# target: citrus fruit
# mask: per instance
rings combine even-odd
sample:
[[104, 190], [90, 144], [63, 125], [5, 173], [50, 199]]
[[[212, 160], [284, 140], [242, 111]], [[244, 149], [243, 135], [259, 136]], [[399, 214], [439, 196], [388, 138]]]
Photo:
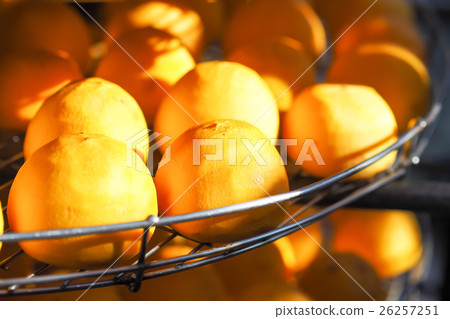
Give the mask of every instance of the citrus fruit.
[[[18, 172], [10, 191], [8, 203], [8, 218], [11, 229], [15, 232], [27, 232], [121, 223], [144, 220], [151, 215], [157, 215], [157, 204], [155, 190], [152, 178], [143, 162], [138, 160], [135, 167], [127, 167], [128, 150], [124, 143], [106, 136], [94, 134], [75, 134], [61, 136], [37, 150], [25, 163]], [[142, 229], [121, 232], [57, 239], [26, 241], [20, 243], [23, 250], [35, 259], [48, 264], [70, 268], [83, 269], [100, 266], [109, 266], [116, 261], [126, 261], [139, 253]]]
[[[294, 259], [291, 269], [291, 273], [295, 273], [304, 269], [313, 261], [320, 251], [323, 243], [322, 223], [316, 222], [285, 237], [292, 248]], [[302, 206], [298, 205], [292, 205], [287, 210], [290, 215], [293, 215]]]
[[328, 82], [367, 85], [375, 88], [386, 101], [392, 109], [397, 120], [398, 126], [400, 131], [404, 131], [408, 128], [408, 124], [411, 119], [416, 117], [425, 115], [428, 103], [430, 87], [430, 80], [426, 67], [420, 59], [408, 50], [400, 46], [389, 43], [384, 43], [374, 44], [368, 43], [360, 46], [353, 51], [345, 55], [337, 57], [329, 69]]
[[[210, 265], [205, 265], [200, 267], [187, 270], [165, 276], [154, 278], [143, 282], [139, 293], [132, 293], [122, 287], [120, 290], [121, 295], [124, 300], [133, 300], [144, 301], [148, 300], [155, 301], [221, 301], [227, 299], [223, 284], [215, 269]], [[165, 247], [160, 250], [155, 257], [156, 260], [165, 260], [186, 255], [193, 249], [191, 247], [182, 245], [172, 245], [174, 246]]]
[[376, 17], [374, 18], [366, 19], [357, 23], [344, 34], [336, 43], [334, 47], [337, 56], [341, 56], [345, 55], [356, 49], [360, 45], [368, 43], [382, 43], [384, 42], [396, 44], [408, 49], [422, 59], [425, 59], [426, 53], [425, 44], [420, 32], [415, 24], [405, 22], [394, 17]]
[[[147, 125], [143, 114], [138, 104], [126, 91], [117, 85], [102, 79], [93, 77], [78, 81], [68, 85], [47, 99], [29, 125], [24, 143], [24, 153], [26, 160], [38, 149], [57, 137], [65, 134], [86, 133], [94, 133], [109, 136], [126, 143], [136, 135], [147, 132]], [[148, 148], [148, 133], [145, 141], [145, 135], [141, 137], [141, 142], [136, 146], [137, 152], [143, 155]]]
[[331, 218], [334, 228], [334, 235], [332, 243], [333, 249], [340, 252], [348, 252], [358, 254], [366, 260], [373, 266], [380, 276], [384, 278], [397, 276], [413, 268], [420, 260], [422, 253], [422, 244], [420, 227], [414, 213], [405, 211], [387, 210], [347, 209], [341, 209], [332, 214]]
[[222, 61], [201, 62], [177, 82], [169, 92], [170, 96], [164, 98], [156, 115], [154, 126], [155, 130], [174, 139], [193, 126], [212, 120], [229, 119], [241, 120], [256, 125], [268, 138], [276, 138], [278, 134], [279, 122], [279, 115], [276, 102], [269, 87], [257, 72], [239, 63]]
[[2, 44], [0, 51], [19, 51], [41, 50], [56, 51], [61, 50], [67, 52], [76, 60], [83, 71], [87, 71], [91, 63], [89, 53], [89, 48], [91, 41], [88, 28], [82, 17], [78, 14], [76, 10], [67, 4], [54, 2], [20, 2], [12, 7], [1, 21], [0, 36], [0, 40]]
[[315, 83], [315, 68], [311, 66], [313, 61], [304, 50], [302, 45], [297, 41], [291, 38], [283, 37], [275, 37], [271, 38], [267, 37], [256, 40], [239, 46], [227, 56], [227, 60], [240, 63], [249, 67], [258, 72], [268, 84], [277, 100], [277, 104], [280, 111], [287, 111], [291, 106], [294, 96], [304, 88]]
[[326, 40], [325, 31], [319, 18], [314, 11], [306, 2], [300, 1], [296, 2], [289, 0], [258, 0], [241, 7], [232, 15], [225, 28], [223, 39], [223, 48], [226, 55], [239, 46], [259, 38], [270, 36], [284, 36], [291, 37], [299, 41], [303, 45], [306, 52], [313, 58], [317, 57], [326, 49]]
[[76, 63], [64, 53], [59, 54], [43, 51], [30, 51], [4, 55], [0, 56], [0, 68], [2, 71], [0, 75], [0, 128], [10, 130], [26, 131], [25, 130], [29, 122], [34, 116], [42, 104], [44, 100], [72, 81], [83, 78]]
[[109, 51], [100, 62], [95, 75], [118, 84], [130, 93], [137, 101], [141, 107], [147, 120], [151, 124], [157, 109], [170, 88], [184, 75], [195, 66], [195, 62], [188, 50], [184, 47], [178, 39], [164, 32], [151, 28], [143, 28], [125, 32], [118, 40], [122, 47], [112, 46]]
[[411, 24], [414, 20], [414, 11], [408, 0], [380, 0], [376, 1], [370, 0], [342, 0], [338, 1], [332, 0], [313, 0], [312, 5], [319, 15], [324, 21], [325, 26], [332, 39], [335, 40], [345, 32], [349, 27], [354, 26], [366, 19], [377, 17], [394, 17]]
[[[119, 4], [118, 10], [111, 10], [111, 15], [106, 29], [111, 37], [116, 39], [127, 30], [147, 27], [152, 27], [163, 31], [179, 39], [189, 50], [196, 59], [200, 57], [205, 43], [205, 35], [204, 26], [200, 16], [197, 12], [187, 6], [176, 1], [164, 0], [155, 0], [151, 1], [147, 1], [127, 2], [123, 4]], [[110, 38], [106, 38], [110, 42]]]
[[337, 253], [331, 252], [330, 256], [324, 253], [320, 253], [317, 258], [313, 261], [305, 271], [298, 273], [298, 286], [309, 296], [314, 300], [319, 301], [368, 301], [374, 299], [377, 301], [382, 301], [386, 299], [386, 290], [383, 282], [374, 269], [369, 263], [355, 254], [345, 253]]
[[243, 289], [238, 295], [237, 300], [240, 301], [311, 301], [311, 298], [302, 292], [297, 288], [295, 286], [288, 283], [281, 283], [267, 282], [261, 281], [263, 282], [258, 283], [253, 286], [243, 288]]
[[[373, 88], [359, 85], [329, 84], [318, 84], [305, 89], [295, 99], [293, 105], [285, 117], [283, 125], [283, 138], [289, 138], [296, 139], [297, 145], [290, 146], [287, 150], [289, 156], [306, 172], [316, 177], [322, 178], [327, 177], [352, 167], [375, 155], [394, 143], [397, 139], [397, 125], [393, 114], [387, 103]], [[387, 169], [395, 162], [396, 152], [392, 152], [382, 159], [351, 177], [353, 179], [361, 179], [370, 178]]]
[[240, 299], [244, 297], [239, 295], [250, 287], [258, 286], [263, 283], [269, 283], [275, 285], [282, 285], [287, 283], [289, 278], [288, 270], [288, 266], [282, 252], [279, 249], [277, 245], [270, 243], [263, 246], [217, 262], [213, 264], [222, 280], [231, 299]]
[[220, 38], [222, 34], [224, 25], [225, 15], [224, 3], [229, 1], [227, 0], [175, 0], [195, 10], [200, 16], [203, 22], [206, 40], [207, 44], [208, 43]]
[[[169, 151], [164, 154], [163, 159], [170, 155], [171, 160], [157, 170], [155, 179], [158, 195], [160, 214], [171, 216], [215, 208], [240, 203], [289, 191], [288, 179], [279, 154], [276, 149], [259, 129], [245, 122], [233, 120], [218, 120], [205, 123], [188, 130], [173, 142]], [[240, 213], [188, 222], [174, 224], [173, 228], [187, 237], [203, 242], [229, 242], [256, 235], [275, 228], [286, 215], [280, 207], [273, 205]], [[253, 148], [257, 145], [258, 152]]]

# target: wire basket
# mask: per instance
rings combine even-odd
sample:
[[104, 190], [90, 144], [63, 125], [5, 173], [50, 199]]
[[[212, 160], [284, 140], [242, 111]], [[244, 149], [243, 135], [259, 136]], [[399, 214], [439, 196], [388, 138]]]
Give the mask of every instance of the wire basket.
[[[42, 275], [53, 266], [41, 264], [28, 277], [0, 279], [0, 297], [39, 294], [97, 288], [115, 285], [127, 285], [131, 291], [136, 292], [140, 289], [143, 280], [164, 276], [212, 263], [247, 252], [293, 233], [322, 219], [334, 211], [355, 201], [405, 175], [411, 165], [418, 164], [436, 125], [446, 93], [450, 88], [450, 51], [439, 18], [434, 11], [425, 5], [419, 5], [418, 10], [432, 48], [429, 67], [432, 78], [432, 101], [428, 114], [423, 118], [418, 118], [416, 124], [400, 137], [397, 142], [373, 157], [347, 170], [325, 179], [313, 182], [289, 192], [234, 205], [176, 216], [158, 218], [153, 216], [146, 220], [126, 223], [78, 228], [50, 230], [26, 233], [14, 233], [7, 230], [0, 238], [4, 244], [28, 240], [53, 239], [115, 232], [142, 228], [143, 233], [140, 253], [136, 260], [125, 266], [86, 271], [80, 270], [64, 274]], [[304, 204], [303, 208], [277, 228], [263, 234], [228, 244], [219, 246], [195, 242], [195, 247], [189, 254], [165, 260], [151, 261], [151, 256], [180, 235], [169, 227], [174, 224], [232, 214], [260, 207], [278, 204], [287, 201], [296, 202], [300, 201]], [[0, 187], [0, 196], [6, 196], [13, 179], [23, 161], [23, 155], [20, 151], [22, 138], [11, 134], [5, 146], [0, 142], [0, 148], [16, 150], [6, 159], [0, 160], [0, 181], [6, 180]], [[387, 171], [368, 181], [349, 182], [345, 180], [396, 150], [398, 154], [395, 164]], [[154, 247], [148, 248], [148, 229], [154, 226], [166, 232], [166, 239]], [[24, 252], [19, 250], [0, 261], [0, 272], [15, 267], [15, 260]], [[323, 200], [331, 198], [322, 209], [304, 219], [302, 213]], [[300, 176], [290, 176], [295, 181]]]

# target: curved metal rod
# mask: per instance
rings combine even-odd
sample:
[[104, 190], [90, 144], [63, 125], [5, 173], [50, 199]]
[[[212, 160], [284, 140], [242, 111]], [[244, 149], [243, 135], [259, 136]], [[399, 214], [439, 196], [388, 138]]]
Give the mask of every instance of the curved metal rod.
[[[371, 184], [357, 190], [345, 198], [328, 207], [321, 210], [315, 214], [302, 220], [254, 237], [243, 240], [224, 246], [217, 247], [209, 249], [192, 254], [154, 262], [143, 265], [139, 264], [110, 269], [106, 272], [103, 270], [97, 270], [80, 273], [75, 273], [52, 275], [46, 275], [30, 278], [20, 278], [0, 279], [0, 287], [6, 287], [14, 285], [36, 284], [48, 282], [52, 282], [85, 278], [93, 278], [102, 275], [106, 276], [132, 272], [142, 269], [147, 269], [156, 268], [200, 258], [203, 258], [215, 255], [226, 254], [218, 257], [222, 259], [226, 258], [225, 256], [237, 254], [234, 250], [253, 244], [259, 246], [297, 231], [302, 227], [306, 227], [315, 222], [323, 218], [335, 210], [352, 202], [380, 187], [401, 176], [406, 172], [402, 169], [381, 178], [377, 181]], [[208, 263], [205, 259], [201, 265], [217, 261], [213, 259]], [[0, 290], [0, 297], [2, 292]]]

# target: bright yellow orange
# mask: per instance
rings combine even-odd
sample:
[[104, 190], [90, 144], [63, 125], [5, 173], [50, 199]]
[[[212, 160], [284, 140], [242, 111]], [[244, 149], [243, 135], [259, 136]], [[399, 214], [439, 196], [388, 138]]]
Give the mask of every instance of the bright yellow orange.
[[[283, 125], [283, 138], [297, 139], [297, 145], [290, 146], [287, 150], [290, 158], [306, 172], [316, 177], [324, 178], [350, 168], [382, 151], [397, 140], [397, 126], [394, 115], [385, 100], [371, 87], [357, 85], [331, 84], [319, 84], [305, 89], [297, 96], [292, 107], [285, 117]], [[370, 178], [387, 169], [395, 162], [396, 152], [392, 152], [381, 160], [351, 177], [353, 179], [361, 179]]]
[[222, 34], [225, 20], [225, 3], [229, 0], [175, 0], [195, 10], [200, 16], [203, 22], [205, 30], [206, 42], [209, 43], [217, 39], [219, 39]]
[[123, 34], [118, 40], [122, 48], [114, 45], [100, 62], [95, 75], [118, 84], [130, 93], [139, 103], [149, 124], [153, 123], [154, 116], [157, 109], [170, 88], [184, 75], [195, 66], [195, 61], [189, 52], [178, 39], [164, 32], [151, 28], [143, 28], [129, 31]]
[[7, 54], [0, 56], [0, 68], [2, 71], [0, 74], [0, 128], [10, 130], [25, 131], [28, 124], [40, 108], [44, 100], [72, 81], [82, 78], [78, 65], [65, 53], [58, 54], [42, 51], [31, 51], [11, 54]]
[[316, 82], [315, 69], [312, 65], [312, 60], [304, 50], [302, 44], [292, 38], [282, 37], [266, 37], [242, 45], [238, 47], [227, 56], [227, 60], [243, 64], [258, 72], [268, 84], [277, 100], [277, 104], [280, 111], [284, 112], [289, 110], [295, 95], [304, 88]]
[[371, 301], [373, 297], [377, 301], [382, 301], [386, 299], [386, 288], [383, 282], [374, 269], [369, 263], [355, 254], [345, 253], [339, 253], [331, 251], [329, 255], [321, 252], [305, 271], [298, 273], [298, 286], [309, 296], [314, 300], [319, 301]]
[[395, 277], [413, 268], [420, 260], [422, 253], [422, 244], [420, 227], [414, 213], [403, 211], [387, 210], [347, 209], [342, 209], [330, 215], [334, 226], [334, 234], [332, 246], [336, 251], [354, 253], [359, 255], [371, 263], [380, 276], [384, 278]]
[[[293, 285], [286, 283], [281, 283], [267, 282], [263, 280], [253, 286], [247, 287], [243, 287], [241, 292], [237, 296], [236, 300], [241, 301], [311, 301], [311, 298], [297, 288]], [[250, 264], [249, 267], [253, 267]]]
[[[191, 128], [172, 143], [170, 153], [165, 152], [163, 160], [171, 155], [171, 160], [156, 172], [155, 182], [157, 188], [160, 214], [171, 216], [231, 205], [277, 194], [287, 192], [289, 188], [286, 172], [276, 149], [259, 129], [245, 122], [233, 120], [218, 120], [205, 123], [197, 127]], [[280, 223], [286, 215], [279, 206], [274, 205], [240, 213], [178, 224], [173, 225], [174, 229], [185, 236], [204, 242], [229, 242], [252, 236], [272, 229]], [[253, 150], [249, 143], [258, 144], [258, 155], [249, 151]]]
[[394, 17], [408, 23], [414, 22], [414, 11], [408, 0], [380, 0], [376, 1], [370, 0], [312, 0], [312, 5], [324, 22], [327, 31], [333, 40], [337, 39], [340, 36], [354, 23], [356, 24], [368, 19], [376, 17]]
[[430, 81], [426, 67], [420, 59], [408, 50], [395, 44], [385, 43], [374, 44], [368, 43], [360, 46], [355, 50], [337, 58], [331, 66], [329, 70], [328, 81], [335, 83], [342, 83], [367, 85], [375, 88], [386, 101], [392, 109], [397, 120], [398, 126], [400, 131], [405, 131], [408, 127], [409, 121], [414, 118], [425, 115], [429, 101]]
[[223, 119], [232, 119], [244, 121], [257, 126], [268, 138], [276, 138], [278, 134], [279, 122], [279, 115], [277, 105], [270, 88], [257, 72], [239, 63], [220, 61], [213, 61], [200, 63], [177, 82], [169, 92], [170, 96], [165, 97], [156, 115], [154, 126], [155, 130], [174, 139], [190, 128], [208, 121]]
[[300, 1], [295, 2], [290, 0], [260, 0], [251, 2], [247, 5], [243, 6], [236, 11], [227, 24], [224, 32], [223, 45], [224, 52], [227, 54], [239, 46], [260, 38], [271, 36], [286, 36], [291, 37], [299, 41], [304, 47], [306, 52], [314, 59], [318, 56], [326, 49], [326, 40], [325, 31], [319, 18], [314, 11], [306, 2]]
[[60, 50], [65, 51], [71, 55], [78, 63], [83, 71], [87, 71], [89, 69], [91, 62], [89, 54], [89, 48], [91, 41], [88, 28], [84, 20], [72, 7], [65, 3], [57, 2], [21, 2], [12, 7], [5, 16], [0, 23], [0, 41], [2, 44], [0, 51], [20, 51], [41, 50], [56, 51]]
[[[291, 274], [305, 269], [316, 257], [320, 251], [323, 243], [322, 225], [319, 221], [306, 227], [302, 231], [301, 229], [286, 237], [290, 245], [293, 252], [294, 260], [291, 267]], [[301, 205], [292, 205], [287, 210], [291, 217], [297, 210], [301, 208]], [[277, 244], [278, 240], [274, 243]]]
[[[261, 247], [248, 251], [236, 256], [217, 262], [213, 264], [223, 281], [227, 291], [233, 300], [243, 300], [241, 295], [245, 290], [263, 283], [267, 283], [271, 285], [282, 285], [286, 284], [289, 278], [288, 267], [282, 253], [276, 244], [270, 243]], [[247, 296], [251, 295], [250, 291]]]
[[[57, 137], [65, 134], [88, 133], [101, 134], [112, 137], [125, 143], [134, 137], [147, 131], [147, 125], [143, 114], [138, 104], [124, 89], [115, 84], [99, 78], [88, 78], [73, 83], [63, 88], [45, 101], [40, 109], [29, 125], [24, 143], [24, 153], [26, 160], [38, 149]], [[145, 141], [145, 134], [139, 137], [140, 143], [134, 146], [138, 153], [144, 155], [148, 147], [148, 133]]]
[[[121, 287], [120, 292], [123, 300], [154, 301], [222, 301], [228, 299], [222, 282], [215, 269], [210, 264], [200, 267], [161, 277], [150, 279], [143, 282], [141, 289], [138, 293], [131, 293], [126, 289]], [[156, 260], [164, 260], [188, 254], [193, 248], [181, 245], [172, 245], [162, 249], [157, 253]]]
[[[126, 31], [139, 28], [150, 27], [164, 31], [179, 39], [190, 51], [197, 60], [202, 53], [205, 43], [205, 32], [203, 23], [199, 14], [195, 11], [187, 6], [176, 1], [166, 0], [153, 0], [151, 1], [143, 1], [119, 3], [117, 9], [110, 9], [110, 15], [109, 22], [106, 28], [110, 36], [116, 39]], [[107, 41], [114, 45], [109, 37], [107, 37]]]
[[420, 32], [415, 24], [403, 21], [394, 17], [376, 17], [360, 21], [347, 31], [346, 34], [337, 41], [334, 47], [337, 56], [341, 56], [345, 55], [356, 49], [360, 45], [368, 43], [380, 43], [384, 42], [397, 44], [408, 49], [424, 61], [426, 54], [426, 50], [424, 41]]
[[[15, 232], [26, 232], [55, 229], [101, 225], [144, 220], [151, 215], [157, 215], [156, 194], [152, 178], [143, 161], [136, 161], [135, 167], [127, 167], [127, 160], [131, 152], [124, 143], [109, 137], [93, 134], [62, 135], [36, 151], [25, 163], [18, 172], [10, 191], [8, 203], [8, 218], [11, 229]], [[49, 240], [20, 242], [22, 249], [28, 254], [39, 261], [62, 267], [82, 269], [100, 266], [109, 266], [120, 257], [119, 262], [126, 261], [139, 253], [140, 241], [135, 242], [143, 232], [139, 229], [124, 232]]]

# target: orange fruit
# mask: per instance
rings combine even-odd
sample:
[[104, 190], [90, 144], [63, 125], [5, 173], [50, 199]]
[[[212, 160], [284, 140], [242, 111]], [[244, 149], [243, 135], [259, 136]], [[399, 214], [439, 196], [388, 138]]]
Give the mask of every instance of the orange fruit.
[[332, 246], [336, 251], [354, 253], [359, 255], [370, 263], [382, 278], [388, 278], [397, 276], [413, 268], [420, 260], [422, 253], [422, 240], [420, 227], [414, 213], [405, 211], [387, 210], [346, 209], [342, 209], [332, 214], [331, 218], [334, 228], [334, 234]]
[[[191, 8], [176, 1], [166, 0], [154, 0], [148, 1], [127, 2], [122, 4], [118, 3], [119, 7], [115, 10], [111, 8], [109, 22], [106, 28], [110, 36], [116, 39], [126, 31], [139, 28], [150, 27], [161, 30], [179, 39], [189, 50], [196, 59], [201, 56], [205, 42], [205, 32], [203, 23], [199, 14]], [[112, 42], [108, 36], [107, 41]], [[111, 43], [112, 46], [116, 45]]]
[[[157, 206], [155, 190], [152, 178], [143, 162], [138, 160], [135, 167], [125, 166], [129, 153], [124, 143], [106, 136], [93, 134], [75, 134], [58, 137], [35, 152], [20, 169], [11, 187], [8, 203], [8, 218], [11, 229], [15, 232], [26, 232], [121, 223], [144, 220], [151, 215], [157, 215]], [[129, 231], [50, 240], [25, 241], [20, 243], [23, 250], [35, 259], [48, 264], [70, 268], [83, 269], [100, 266], [109, 266], [120, 258], [119, 262], [126, 261], [139, 253], [141, 229]]]
[[31, 51], [11, 54], [7, 54], [0, 56], [0, 68], [2, 71], [0, 77], [0, 128], [8, 130], [12, 130], [25, 131], [28, 124], [40, 108], [44, 100], [72, 81], [83, 78], [76, 63], [64, 53], [58, 54], [41, 51]]
[[337, 56], [343, 56], [356, 49], [360, 45], [368, 43], [379, 43], [386, 42], [396, 44], [408, 49], [424, 61], [426, 54], [425, 55], [426, 50], [424, 41], [420, 32], [415, 24], [403, 21], [394, 17], [375, 17], [360, 21], [347, 31], [344, 36], [337, 41], [334, 47]]
[[[233, 120], [216, 120], [189, 129], [172, 143], [170, 151], [165, 153], [163, 159], [171, 155], [171, 161], [157, 170], [155, 179], [158, 195], [160, 214], [171, 216], [226, 206], [286, 192], [289, 188], [286, 172], [276, 149], [259, 129], [245, 122]], [[174, 224], [173, 228], [187, 237], [204, 242], [229, 242], [256, 235], [275, 228], [283, 219], [285, 214], [280, 207], [273, 205], [235, 214], [189, 222]], [[258, 143], [258, 155], [249, 145]]]
[[[285, 258], [277, 245], [270, 243], [265, 245], [232, 257], [217, 262], [212, 265], [216, 268], [225, 286], [227, 291], [232, 299], [243, 300], [244, 296], [240, 296], [245, 290], [263, 283], [267, 283], [271, 285], [283, 285], [287, 283], [289, 279], [288, 265]], [[250, 291], [247, 296], [251, 295]]]
[[170, 96], [165, 97], [156, 115], [154, 126], [156, 131], [175, 139], [192, 126], [209, 121], [223, 119], [232, 119], [244, 121], [256, 125], [268, 138], [276, 138], [278, 134], [279, 122], [279, 116], [276, 102], [270, 89], [264, 80], [259, 76], [257, 72], [239, 63], [221, 61], [201, 62], [177, 82], [169, 92]]
[[[306, 172], [316, 177], [324, 178], [350, 168], [375, 155], [394, 143], [397, 139], [397, 125], [393, 114], [389, 106], [384, 100], [373, 88], [359, 85], [329, 84], [318, 84], [305, 89], [297, 96], [292, 107], [286, 115], [283, 124], [283, 138], [297, 139], [297, 145], [293, 145], [287, 149], [289, 157]], [[351, 177], [351, 179], [361, 179], [370, 178], [387, 169], [395, 162], [396, 152], [391, 152], [387, 156]]]
[[297, 41], [291, 38], [283, 37], [276, 37], [270, 38], [263, 38], [241, 45], [234, 50], [227, 56], [227, 60], [243, 64], [251, 68], [259, 73], [267, 83], [271, 89], [276, 99], [279, 110], [283, 112], [288, 110], [292, 103], [294, 96], [304, 88], [316, 82], [315, 68], [311, 66], [313, 61], [304, 50], [302, 45]]
[[[215, 269], [210, 265], [206, 265], [199, 267], [164, 276], [150, 279], [143, 282], [141, 289], [138, 293], [132, 293], [124, 288], [120, 288], [121, 295], [124, 300], [153, 301], [222, 301], [227, 299], [223, 284]], [[193, 248], [182, 245], [174, 245], [161, 249], [157, 254], [156, 259], [165, 260], [188, 254]]]
[[203, 22], [206, 40], [207, 44], [217, 39], [219, 39], [222, 34], [224, 25], [225, 15], [224, 3], [228, 2], [230, 0], [175, 0], [195, 10], [200, 16]]
[[312, 5], [319, 15], [324, 21], [325, 26], [332, 39], [335, 40], [340, 36], [354, 23], [353, 27], [364, 20], [376, 17], [394, 17], [408, 23], [414, 22], [414, 11], [408, 0], [380, 0], [376, 1], [370, 0], [342, 0], [338, 1], [332, 0], [312, 0]]
[[408, 50], [398, 45], [387, 43], [372, 44], [368, 43], [360, 46], [353, 51], [345, 55], [337, 57], [329, 69], [328, 82], [343, 83], [368, 85], [375, 88], [386, 101], [392, 109], [397, 120], [398, 126], [400, 131], [404, 131], [408, 128], [408, 124], [411, 119], [416, 117], [425, 115], [429, 100], [430, 80], [426, 67], [420, 59]]
[[20, 51], [41, 50], [56, 51], [61, 50], [67, 52], [76, 60], [83, 71], [87, 71], [91, 63], [89, 53], [89, 47], [91, 43], [89, 31], [85, 22], [75, 9], [65, 3], [47, 2], [22, 2], [12, 7], [1, 23], [0, 31], [1, 51]]
[[[125, 90], [115, 84], [99, 78], [89, 78], [72, 83], [65, 87], [47, 99], [29, 125], [24, 143], [24, 153], [26, 160], [38, 149], [59, 136], [66, 134], [87, 133], [93, 133], [106, 135], [126, 143], [138, 134], [147, 131], [147, 125], [143, 114], [138, 104]], [[148, 147], [148, 133], [147, 138], [137, 145], [136, 149], [139, 154], [144, 155]]]
[[240, 301], [311, 301], [311, 298], [305, 294], [293, 285], [286, 283], [281, 283], [267, 282], [261, 281], [263, 282], [258, 283], [253, 286], [248, 287], [244, 287], [242, 291], [238, 295], [237, 300]]
[[305, 271], [298, 273], [298, 286], [309, 296], [314, 300], [319, 301], [371, 301], [373, 297], [377, 301], [382, 301], [386, 299], [386, 289], [383, 282], [369, 263], [355, 254], [345, 253], [336, 253], [332, 252], [331, 257], [324, 253], [320, 253]]
[[[289, 243], [293, 252], [294, 260], [291, 267], [291, 273], [295, 273], [303, 270], [314, 260], [321, 250], [321, 245], [323, 244], [322, 223], [316, 222], [302, 229], [301, 229], [290, 235], [285, 237]], [[292, 205], [287, 210], [290, 215], [294, 214], [302, 206], [298, 205]], [[277, 244], [278, 240], [274, 243]]]
[[167, 92], [181, 77], [195, 66], [195, 62], [188, 50], [184, 47], [178, 39], [164, 32], [151, 28], [143, 28], [129, 31], [123, 34], [118, 40], [122, 47], [112, 46], [107, 54], [100, 62], [95, 75], [118, 84], [130, 93], [137, 100], [143, 111], [148, 123], [152, 123], [156, 111]]
[[284, 36], [291, 37], [299, 41], [304, 47], [306, 52], [313, 58], [317, 57], [326, 49], [326, 40], [325, 31], [319, 18], [311, 7], [306, 2], [300, 1], [296, 2], [289, 0], [258, 0], [241, 7], [230, 19], [225, 28], [223, 42], [223, 48], [226, 55], [238, 47], [251, 41], [269, 36]]

